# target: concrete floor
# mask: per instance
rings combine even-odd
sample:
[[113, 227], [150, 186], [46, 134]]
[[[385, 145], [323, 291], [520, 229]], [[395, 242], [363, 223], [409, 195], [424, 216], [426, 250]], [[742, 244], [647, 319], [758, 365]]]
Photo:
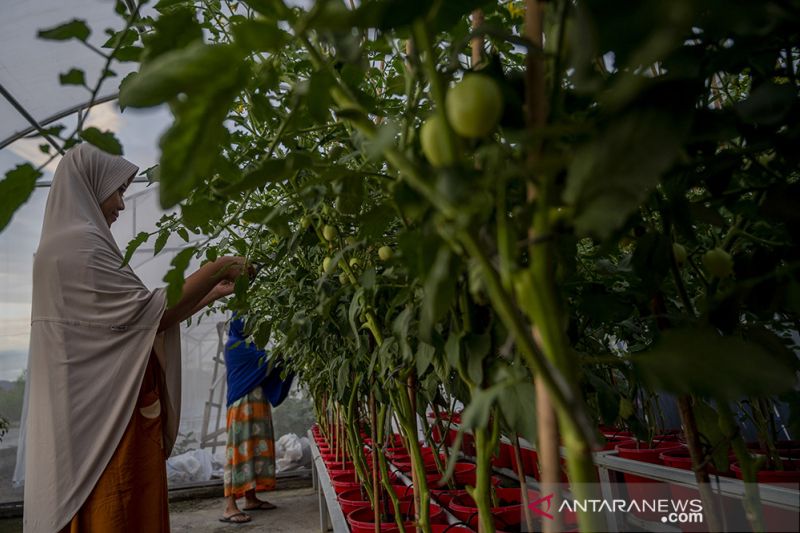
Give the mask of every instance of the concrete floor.
[[[251, 531], [282, 533], [305, 533], [319, 531], [319, 513], [316, 493], [310, 486], [305, 488], [280, 490], [267, 493], [260, 493], [259, 497], [276, 504], [277, 510], [251, 512], [252, 521], [245, 524], [227, 524], [218, 521], [223, 509], [223, 498], [197, 498], [170, 503], [171, 533], [227, 533]], [[22, 518], [15, 519], [0, 519], [0, 533], [22, 533]]]
[[260, 499], [265, 499], [276, 505], [277, 509], [266, 511], [257, 511], [249, 513], [253, 519], [247, 524], [230, 524], [219, 522], [223, 509], [223, 502], [221, 498], [182, 501], [170, 503], [171, 533], [215, 533], [249, 531], [284, 533], [305, 533], [319, 530], [319, 513], [316, 493], [311, 487], [297, 489], [283, 490], [260, 494]]

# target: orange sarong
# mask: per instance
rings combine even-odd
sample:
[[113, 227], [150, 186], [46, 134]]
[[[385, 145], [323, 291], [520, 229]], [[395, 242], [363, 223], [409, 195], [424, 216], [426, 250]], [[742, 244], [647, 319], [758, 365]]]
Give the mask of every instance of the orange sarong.
[[163, 408], [158, 409], [155, 402], [159, 400], [157, 373], [160, 369], [156, 357], [151, 354], [134, 413], [120, 442], [110, 461], [85, 503], [60, 533], [169, 533], [169, 521], [166, 467], [162, 436], [162, 420]]

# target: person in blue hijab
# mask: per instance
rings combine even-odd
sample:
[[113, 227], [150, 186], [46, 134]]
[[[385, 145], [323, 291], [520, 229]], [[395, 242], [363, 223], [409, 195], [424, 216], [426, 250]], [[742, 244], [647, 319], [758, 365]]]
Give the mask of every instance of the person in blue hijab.
[[[280, 404], [288, 395], [294, 376], [290, 373], [285, 379], [281, 377], [283, 367], [267, 351], [248, 341], [244, 321], [235, 315], [230, 324], [228, 337], [225, 347], [225, 361], [227, 372], [227, 440], [224, 479], [225, 509], [220, 521], [232, 523], [248, 523], [252, 518], [244, 511], [254, 511], [274, 509], [274, 505], [257, 497], [256, 492], [273, 490], [275, 486], [275, 455], [271, 408]], [[245, 497], [245, 502], [241, 510], [237, 504], [237, 499]]]

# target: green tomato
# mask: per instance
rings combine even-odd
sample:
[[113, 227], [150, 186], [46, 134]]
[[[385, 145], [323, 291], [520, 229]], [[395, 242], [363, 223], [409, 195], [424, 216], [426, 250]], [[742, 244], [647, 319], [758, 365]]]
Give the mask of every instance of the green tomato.
[[481, 138], [489, 134], [497, 125], [502, 115], [503, 107], [503, 98], [499, 87], [493, 79], [483, 74], [469, 74], [447, 92], [445, 105], [447, 117], [454, 130], [463, 137], [470, 138]]
[[323, 259], [322, 267], [324, 272], [328, 273], [331, 266], [332, 258], [327, 256]]
[[307, 215], [303, 215], [305, 216], [301, 217], [300, 222], [301, 228], [306, 229], [311, 225], [312, 221], [311, 217]]
[[721, 279], [729, 277], [733, 272], [734, 263], [730, 254], [721, 248], [717, 247], [705, 253], [702, 258], [703, 265], [710, 274]]
[[680, 267], [684, 265], [687, 259], [687, 252], [684, 246], [678, 243], [673, 243], [672, 247], [674, 256], [678, 267]]
[[381, 261], [386, 261], [390, 260], [393, 256], [393, 249], [388, 246], [381, 246], [378, 251], [378, 255]]
[[359, 267], [360, 263], [358, 259], [354, 257], [349, 260], [349, 266], [353, 268]]
[[447, 145], [445, 140], [448, 133], [446, 125], [442, 119], [437, 115], [431, 115], [423, 124], [420, 130], [420, 141], [423, 153], [433, 167], [439, 167], [450, 166], [454, 164], [454, 160], [448, 153]]
[[323, 229], [323, 237], [328, 241], [333, 241], [337, 238], [338, 234], [337, 229], [333, 226], [329, 225], [325, 225]]
[[629, 399], [623, 397], [620, 401], [619, 408], [619, 415], [621, 419], [627, 419], [631, 417], [634, 413], [634, 407], [632, 403]]
[[348, 276], [345, 274], [347, 273], [342, 272], [339, 276], [339, 280], [342, 285], [346, 285], [348, 282]]

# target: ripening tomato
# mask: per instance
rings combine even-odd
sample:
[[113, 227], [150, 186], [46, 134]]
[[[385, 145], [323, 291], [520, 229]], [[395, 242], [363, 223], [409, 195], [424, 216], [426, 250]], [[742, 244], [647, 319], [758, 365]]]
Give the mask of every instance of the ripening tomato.
[[676, 260], [677, 266], [681, 267], [686, 262], [687, 258], [687, 253], [686, 248], [682, 245], [678, 243], [673, 243], [672, 248], [673, 246], [673, 254]]
[[325, 225], [323, 228], [323, 237], [328, 241], [332, 241], [336, 239], [338, 235], [337, 229], [333, 226], [329, 225]]
[[453, 158], [449, 153], [446, 145], [447, 127], [443, 120], [437, 115], [431, 115], [423, 124], [420, 131], [420, 141], [423, 153], [433, 167], [439, 167], [450, 166], [454, 164]]
[[710, 274], [721, 279], [729, 277], [733, 272], [734, 263], [730, 254], [721, 248], [717, 247], [705, 253], [702, 259], [703, 265]]
[[390, 260], [393, 256], [393, 251], [391, 247], [387, 246], [381, 246], [378, 251], [378, 255], [381, 261], [386, 261]]

